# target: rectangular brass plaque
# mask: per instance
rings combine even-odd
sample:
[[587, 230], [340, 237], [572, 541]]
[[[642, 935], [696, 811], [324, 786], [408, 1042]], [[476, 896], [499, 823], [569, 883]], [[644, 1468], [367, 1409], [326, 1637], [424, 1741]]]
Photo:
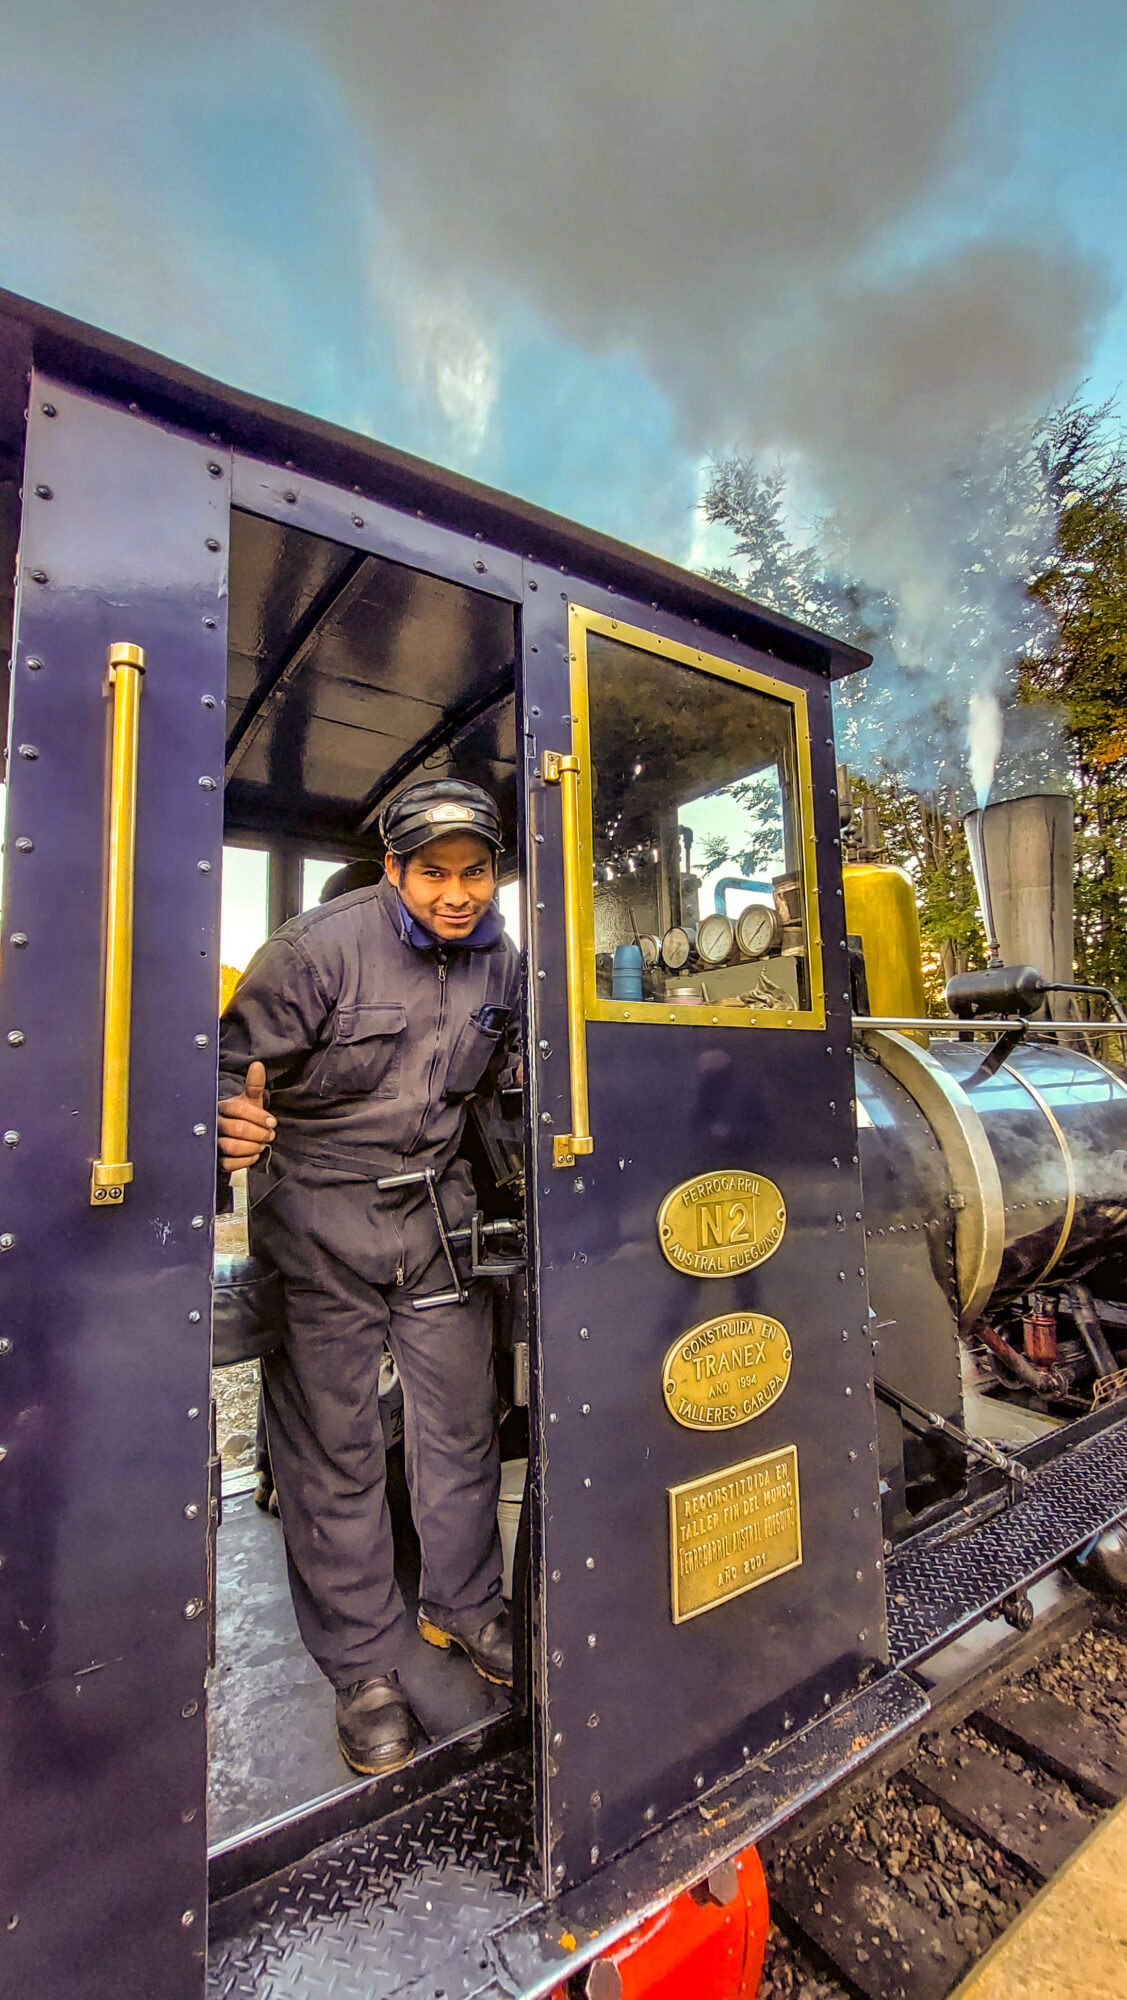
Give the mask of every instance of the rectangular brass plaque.
[[674, 1623], [683, 1622], [802, 1564], [797, 1447], [785, 1446], [773, 1452], [734, 1465], [669, 1490], [672, 1615]]

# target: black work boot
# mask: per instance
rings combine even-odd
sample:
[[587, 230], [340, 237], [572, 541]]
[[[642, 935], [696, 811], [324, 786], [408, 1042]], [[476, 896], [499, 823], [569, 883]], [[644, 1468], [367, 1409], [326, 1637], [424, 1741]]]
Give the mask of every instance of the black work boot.
[[361, 1775], [373, 1775], [396, 1770], [410, 1761], [415, 1746], [414, 1719], [394, 1673], [356, 1683], [336, 1691], [336, 1719], [339, 1750], [347, 1763]]
[[512, 1688], [513, 1683], [513, 1640], [509, 1614], [502, 1605], [488, 1621], [470, 1630], [462, 1619], [422, 1604], [418, 1613], [418, 1630], [427, 1642], [445, 1650], [455, 1645], [465, 1652], [478, 1674], [491, 1683]]

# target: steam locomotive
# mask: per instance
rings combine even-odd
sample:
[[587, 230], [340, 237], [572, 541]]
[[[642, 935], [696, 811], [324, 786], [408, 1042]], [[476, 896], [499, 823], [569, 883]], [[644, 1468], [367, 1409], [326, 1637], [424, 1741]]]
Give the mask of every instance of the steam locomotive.
[[[0, 530], [14, 583], [0, 976], [0, 1738], [6, 1814], [0, 1866], [0, 1983], [50, 2000], [415, 1991], [514, 1996], [754, 1991], [767, 1917], [755, 1842], [928, 1717], [921, 1662], [999, 1609], [1022, 1624], [1031, 1582], [1080, 1554], [1115, 1588], [1127, 1494], [1124, 1021], [1112, 999], [1073, 989], [1056, 804], [993, 806], [974, 830], [1003, 941], [938, 1018], [925, 1016], [910, 884], [844, 826], [830, 688], [866, 656], [649, 556], [334, 427], [263, 403], [33, 304], [0, 296]], [[468, 1241], [445, 1238], [453, 1285], [494, 1284], [509, 1491], [524, 1495], [512, 1586], [527, 1653], [524, 1696], [510, 1705], [451, 1654], [405, 1661], [402, 1678], [430, 1739], [404, 1772], [360, 1782], [335, 1761], [326, 1701], [292, 1627], [280, 1525], [221, 1480], [211, 1409], [218, 921], [224, 847], [267, 856], [272, 924], [300, 907], [302, 860], [374, 857], [380, 805], [419, 774], [457, 770], [499, 797], [527, 964], [523, 1096], [476, 1122], [469, 1145], [482, 1211]], [[405, 1591], [415, 1588], [407, 1506], [398, 1519]]]

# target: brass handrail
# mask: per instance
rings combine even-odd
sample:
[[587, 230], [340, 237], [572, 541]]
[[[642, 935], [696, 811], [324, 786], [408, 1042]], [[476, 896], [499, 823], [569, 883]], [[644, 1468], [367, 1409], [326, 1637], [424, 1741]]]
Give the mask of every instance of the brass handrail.
[[140, 694], [145, 667], [144, 651], [135, 645], [118, 642], [108, 648], [108, 684], [114, 691], [107, 894], [101, 1133], [100, 1156], [93, 1162], [90, 1200], [93, 1205], [120, 1205], [134, 1172], [128, 1157], [128, 1129], [132, 980], [135, 843]]
[[566, 941], [571, 1114], [571, 1132], [553, 1136], [553, 1167], [571, 1167], [577, 1156], [592, 1154], [595, 1143], [590, 1133], [581, 920], [580, 913], [579, 757], [545, 750], [542, 754], [540, 775], [544, 784], [560, 786]]

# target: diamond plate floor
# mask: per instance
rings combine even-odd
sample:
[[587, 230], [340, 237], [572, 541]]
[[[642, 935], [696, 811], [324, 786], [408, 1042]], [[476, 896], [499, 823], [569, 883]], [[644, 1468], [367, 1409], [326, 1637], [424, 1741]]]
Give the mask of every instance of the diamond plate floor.
[[886, 1577], [891, 1665], [901, 1668], [926, 1655], [1022, 1585], [1044, 1573], [1127, 1511], [1127, 1421], [1121, 1421], [1034, 1471], [1018, 1505], [961, 1534], [948, 1523], [918, 1536], [888, 1561]]
[[419, 2000], [462, 2000], [491, 1986], [496, 1963], [489, 1946], [490, 1935], [538, 1901], [533, 1885], [532, 1802], [527, 1759], [515, 1754], [407, 1810], [326, 1847], [260, 1890], [249, 1913], [243, 1903], [236, 1935], [214, 1937], [209, 1958], [207, 2000], [387, 2000], [393, 1995]]

